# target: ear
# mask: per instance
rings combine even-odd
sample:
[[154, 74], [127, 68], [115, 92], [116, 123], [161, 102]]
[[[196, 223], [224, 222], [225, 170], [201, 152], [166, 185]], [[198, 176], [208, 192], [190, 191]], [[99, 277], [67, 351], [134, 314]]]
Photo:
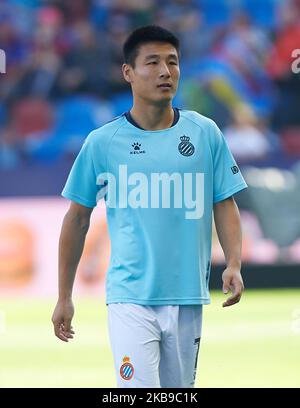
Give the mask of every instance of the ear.
[[122, 66], [122, 71], [124, 79], [129, 83], [133, 82], [132, 81], [132, 68], [129, 64], [125, 64], [125, 62]]

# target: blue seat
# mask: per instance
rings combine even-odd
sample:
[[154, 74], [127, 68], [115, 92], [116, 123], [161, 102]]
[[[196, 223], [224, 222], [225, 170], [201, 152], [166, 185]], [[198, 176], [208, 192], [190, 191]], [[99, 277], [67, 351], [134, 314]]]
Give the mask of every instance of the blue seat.
[[199, 5], [201, 11], [202, 11], [205, 18], [205, 22], [209, 25], [213, 26], [214, 25], [223, 25], [229, 23], [232, 17], [231, 12], [232, 11], [230, 5], [227, 0], [198, 0], [197, 2]]
[[0, 126], [4, 124], [6, 120], [7, 116], [7, 114], [4, 104], [0, 103]]
[[113, 115], [113, 110], [110, 104], [106, 101], [101, 101], [92, 97], [82, 96], [73, 96], [58, 102], [55, 108], [56, 112], [56, 119], [54, 128], [49, 132], [49, 136], [31, 152], [35, 159], [46, 160], [53, 160], [59, 157], [64, 153], [77, 154], [81, 147], [84, 140], [91, 131], [101, 126], [108, 121], [112, 119]]
[[74, 134], [86, 134], [99, 125], [97, 119], [97, 111], [99, 108], [99, 101], [88, 97], [78, 97], [74, 96], [66, 99], [58, 103], [56, 107], [56, 132], [63, 135], [67, 136]]
[[257, 0], [243, 0], [244, 5], [244, 9], [248, 14], [252, 20], [254, 24], [259, 25], [265, 28], [271, 28], [275, 26], [276, 18], [276, 10], [277, 4], [279, 4], [278, 0], [263, 0], [265, 1]]

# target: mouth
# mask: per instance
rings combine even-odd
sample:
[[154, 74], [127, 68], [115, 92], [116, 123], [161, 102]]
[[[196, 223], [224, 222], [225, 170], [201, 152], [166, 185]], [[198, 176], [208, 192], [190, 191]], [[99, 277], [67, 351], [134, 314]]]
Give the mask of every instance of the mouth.
[[159, 85], [158, 84], [158, 88], [163, 89], [171, 89], [172, 87], [173, 86], [169, 83], [163, 83]]

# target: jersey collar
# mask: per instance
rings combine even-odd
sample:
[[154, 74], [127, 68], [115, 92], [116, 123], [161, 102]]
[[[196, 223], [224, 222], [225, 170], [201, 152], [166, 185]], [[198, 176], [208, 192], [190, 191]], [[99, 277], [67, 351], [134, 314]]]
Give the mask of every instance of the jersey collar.
[[[146, 131], [147, 130], [143, 128], [138, 125], [134, 119], [133, 120], [131, 113], [130, 115], [130, 111], [126, 111], [124, 115], [125, 115], [126, 119], [134, 126], [142, 130]], [[174, 113], [174, 117], [173, 122], [171, 126], [172, 128], [175, 124], [176, 125], [179, 120], [180, 115], [179, 113], [179, 109], [177, 108], [173, 108]]]

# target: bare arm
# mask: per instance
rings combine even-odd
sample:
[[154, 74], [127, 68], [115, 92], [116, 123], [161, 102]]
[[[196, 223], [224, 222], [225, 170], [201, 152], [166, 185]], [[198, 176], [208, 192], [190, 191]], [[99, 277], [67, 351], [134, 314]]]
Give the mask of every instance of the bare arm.
[[93, 209], [85, 207], [71, 201], [70, 207], [64, 218], [59, 241], [59, 296], [57, 304], [52, 316], [52, 320], [54, 327], [55, 335], [62, 340], [67, 342], [68, 338], [72, 338], [74, 333], [72, 329], [71, 323], [74, 313], [74, 308], [72, 300], [72, 291], [77, 268], [79, 262], [81, 257], [87, 232], [89, 228], [90, 218]]
[[226, 294], [230, 290], [233, 294], [223, 303], [223, 307], [230, 306], [239, 302], [244, 288], [243, 281], [240, 270], [241, 270], [241, 254], [242, 238], [240, 218], [238, 208], [233, 197], [232, 197], [217, 203], [214, 206], [214, 218], [218, 237], [224, 253], [227, 267], [222, 274], [223, 284], [223, 292]]

